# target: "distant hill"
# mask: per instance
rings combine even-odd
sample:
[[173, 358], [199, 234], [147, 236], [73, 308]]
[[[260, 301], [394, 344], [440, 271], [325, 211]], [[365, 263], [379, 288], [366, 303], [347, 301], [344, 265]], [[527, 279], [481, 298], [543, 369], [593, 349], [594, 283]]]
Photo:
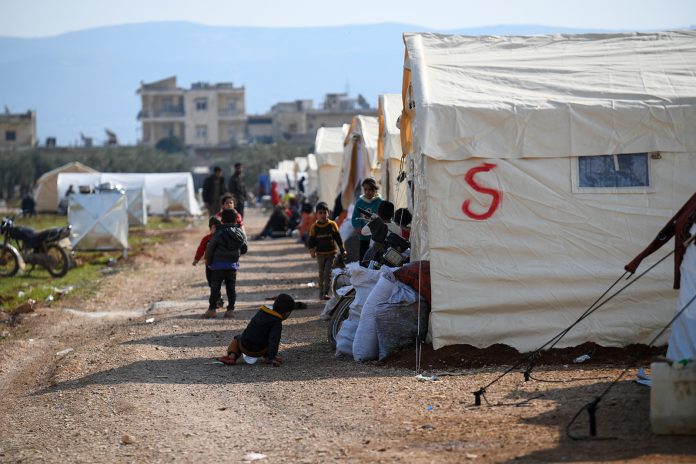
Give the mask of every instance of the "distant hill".
[[[59, 146], [78, 142], [80, 131], [99, 142], [105, 138], [104, 128], [117, 132], [121, 143], [135, 143], [139, 137], [139, 125], [136, 116], [141, 106], [136, 92], [141, 81], [150, 82], [176, 74], [180, 86], [189, 87], [192, 82], [231, 82], [246, 87], [247, 113], [264, 113], [276, 102], [310, 98], [319, 103], [325, 93], [349, 91], [352, 96], [362, 94], [375, 106], [378, 94], [400, 92], [403, 60], [402, 32], [424, 31], [423, 27], [400, 24], [363, 25], [319, 28], [274, 28], [214, 27], [181, 22], [162, 22], [106, 27], [35, 39], [0, 37], [0, 105], [7, 105], [12, 112], [37, 111], [39, 139], [43, 142], [47, 136], [57, 136]], [[529, 25], [497, 26], [436, 32], [476, 35], [516, 35], [591, 32], [585, 30]]]

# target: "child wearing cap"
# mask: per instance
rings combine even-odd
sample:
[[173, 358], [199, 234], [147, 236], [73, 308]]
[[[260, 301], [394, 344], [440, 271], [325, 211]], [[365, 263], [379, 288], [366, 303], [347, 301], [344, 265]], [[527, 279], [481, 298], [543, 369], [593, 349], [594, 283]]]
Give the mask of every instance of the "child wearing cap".
[[282, 322], [287, 319], [295, 307], [295, 300], [289, 294], [280, 294], [276, 298], [271, 309], [265, 305], [261, 306], [259, 310], [250, 321], [244, 331], [239, 335], [234, 336], [227, 349], [227, 355], [217, 359], [227, 365], [234, 365], [242, 354], [253, 357], [264, 357], [266, 363], [270, 363], [277, 367], [281, 366], [282, 360], [278, 355], [282, 329]]

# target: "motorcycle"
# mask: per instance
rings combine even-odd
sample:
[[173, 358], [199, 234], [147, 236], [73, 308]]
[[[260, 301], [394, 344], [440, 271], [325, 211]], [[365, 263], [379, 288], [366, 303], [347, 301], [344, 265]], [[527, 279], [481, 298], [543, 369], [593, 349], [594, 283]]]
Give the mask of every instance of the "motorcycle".
[[3, 241], [0, 245], [0, 277], [13, 277], [24, 264], [31, 264], [31, 268], [28, 272], [33, 271], [36, 265], [43, 267], [54, 277], [63, 277], [68, 271], [70, 263], [70, 258], [66, 250], [69, 246], [70, 226], [52, 228], [37, 232], [30, 228], [16, 225], [13, 218], [4, 217], [0, 226], [0, 232], [3, 237]]

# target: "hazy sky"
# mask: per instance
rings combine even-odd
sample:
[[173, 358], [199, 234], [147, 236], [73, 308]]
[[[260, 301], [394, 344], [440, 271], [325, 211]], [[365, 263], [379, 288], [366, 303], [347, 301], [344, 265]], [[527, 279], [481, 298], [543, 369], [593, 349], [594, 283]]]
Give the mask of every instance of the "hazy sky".
[[683, 28], [696, 24], [696, 0], [418, 0], [353, 0], [340, 2], [327, 0], [67, 0], [0, 0], [0, 36], [34, 37], [55, 35], [65, 32], [108, 25], [157, 21], [183, 20], [209, 25], [250, 26], [324, 26], [394, 22], [418, 25], [434, 29], [448, 29], [509, 24], [532, 24], [562, 27], [638, 30]]

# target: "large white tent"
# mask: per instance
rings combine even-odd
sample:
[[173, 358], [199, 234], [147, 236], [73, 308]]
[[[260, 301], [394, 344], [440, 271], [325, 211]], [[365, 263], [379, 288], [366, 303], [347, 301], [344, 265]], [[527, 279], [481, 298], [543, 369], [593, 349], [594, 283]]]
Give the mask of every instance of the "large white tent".
[[379, 96], [379, 127], [378, 150], [381, 168], [381, 178], [382, 196], [393, 203], [396, 208], [407, 207], [407, 181], [398, 182], [399, 173], [403, 170], [400, 131], [396, 124], [403, 108], [401, 94], [385, 94]]
[[378, 148], [379, 126], [378, 117], [358, 115], [353, 118], [349, 132], [345, 138], [340, 178], [341, 203], [345, 209], [355, 200], [354, 194], [359, 187], [363, 179], [370, 177], [380, 180]]
[[[576, 320], [622, 273], [625, 263], [643, 247], [694, 191], [696, 184], [696, 31], [685, 32], [507, 37], [471, 37], [413, 33], [403, 35], [406, 48], [403, 95], [405, 109], [400, 123], [403, 147], [413, 161], [414, 194], [413, 257], [430, 260], [432, 281], [431, 334], [435, 348], [453, 344], [471, 344], [482, 348], [500, 342], [526, 352], [538, 347]], [[557, 346], [569, 346], [591, 341], [609, 347], [650, 341], [675, 313], [671, 263], [663, 262], [630, 288], [572, 330]]]
[[307, 170], [306, 193], [310, 195], [315, 192], [316, 192], [318, 196], [319, 180], [317, 159], [315, 154], [308, 154], [306, 158], [307, 158]]
[[325, 202], [332, 208], [335, 199], [338, 194], [339, 179], [342, 162], [344, 142], [350, 126], [351, 125], [345, 124], [341, 127], [323, 127], [318, 129], [315, 140], [315, 148], [314, 152], [318, 168], [318, 178], [319, 184], [318, 188], [319, 200]]
[[34, 192], [34, 198], [36, 202], [36, 210], [39, 212], [56, 212], [59, 202], [64, 196], [67, 190], [59, 190], [57, 184], [57, 178], [60, 173], [96, 173], [99, 172], [78, 162], [71, 162], [43, 174], [36, 182], [36, 188]]
[[77, 186], [97, 186], [103, 183], [111, 183], [119, 185], [126, 189], [144, 189], [147, 206], [148, 214], [163, 215], [169, 203], [164, 189], [172, 189], [176, 187], [179, 195], [185, 195], [186, 199], [181, 199], [180, 203], [184, 204], [186, 213], [192, 215], [201, 215], [202, 213], [199, 205], [195, 198], [195, 191], [191, 172], [177, 172], [173, 173], [91, 173], [87, 174], [71, 173], [60, 173], [57, 179], [58, 191], [66, 191], [71, 184], [77, 192]]

